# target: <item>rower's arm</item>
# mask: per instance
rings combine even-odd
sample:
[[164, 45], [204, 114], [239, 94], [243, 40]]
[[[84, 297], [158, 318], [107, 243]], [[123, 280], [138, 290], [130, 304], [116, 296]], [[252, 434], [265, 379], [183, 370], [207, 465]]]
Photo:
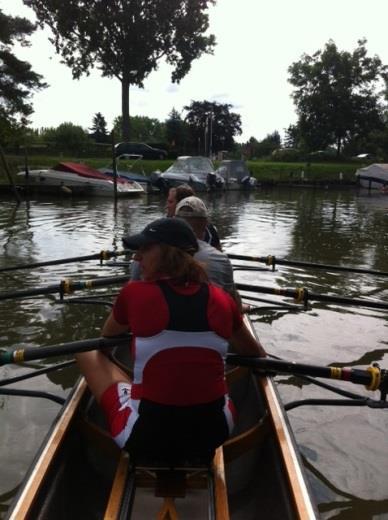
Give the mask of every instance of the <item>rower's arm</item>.
[[113, 313], [110, 313], [104, 324], [101, 332], [102, 336], [106, 337], [119, 335], [128, 332], [128, 327], [127, 325], [123, 325], [118, 323], [113, 316]]
[[249, 355], [262, 357], [266, 357], [266, 352], [261, 344], [252, 334], [245, 323], [243, 322], [242, 326], [234, 333], [230, 340], [233, 352], [243, 355]]

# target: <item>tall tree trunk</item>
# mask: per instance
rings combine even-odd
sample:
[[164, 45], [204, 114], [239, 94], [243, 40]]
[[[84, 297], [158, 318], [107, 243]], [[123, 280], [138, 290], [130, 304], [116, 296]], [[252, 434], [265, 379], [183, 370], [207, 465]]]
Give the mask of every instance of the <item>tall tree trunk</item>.
[[124, 141], [130, 141], [130, 128], [129, 105], [129, 93], [130, 83], [129, 78], [124, 76], [121, 82], [122, 88], [122, 136]]

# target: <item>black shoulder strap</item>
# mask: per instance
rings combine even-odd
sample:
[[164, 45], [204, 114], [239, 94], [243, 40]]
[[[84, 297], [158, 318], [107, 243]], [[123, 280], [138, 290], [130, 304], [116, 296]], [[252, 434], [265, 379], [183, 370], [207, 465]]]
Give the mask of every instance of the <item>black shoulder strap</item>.
[[169, 317], [168, 330], [189, 331], [196, 332], [209, 330], [209, 326], [207, 316], [207, 311], [209, 296], [209, 288], [207, 284], [203, 283], [195, 294], [191, 295], [180, 294], [174, 290], [168, 282], [159, 280], [158, 284], [166, 300], [169, 310]]

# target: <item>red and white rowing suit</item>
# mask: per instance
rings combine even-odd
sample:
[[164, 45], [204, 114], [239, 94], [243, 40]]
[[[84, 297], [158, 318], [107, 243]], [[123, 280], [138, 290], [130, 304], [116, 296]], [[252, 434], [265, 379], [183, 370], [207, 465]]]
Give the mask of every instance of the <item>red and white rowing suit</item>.
[[[167, 281], [150, 282], [138, 281], [127, 284], [121, 291], [113, 308], [113, 316], [118, 323], [125, 325], [133, 332], [132, 353], [134, 360], [134, 377], [132, 385], [125, 382], [113, 385], [102, 395], [101, 404], [107, 415], [112, 437], [120, 447], [130, 446], [132, 437], [145, 444], [155, 441], [165, 434], [163, 442], [170, 442], [173, 435], [187, 443], [198, 443], [200, 447], [210, 442], [212, 448], [222, 443], [230, 433], [233, 426], [233, 405], [228, 397], [224, 374], [224, 359], [228, 346], [228, 340], [242, 325], [242, 318], [233, 299], [221, 289], [210, 284], [175, 285]], [[164, 433], [155, 434], [162, 429]]]

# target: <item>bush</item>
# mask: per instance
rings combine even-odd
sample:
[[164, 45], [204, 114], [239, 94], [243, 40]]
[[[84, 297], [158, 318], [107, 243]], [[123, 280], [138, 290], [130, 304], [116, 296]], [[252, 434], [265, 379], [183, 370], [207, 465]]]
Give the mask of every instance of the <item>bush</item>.
[[290, 161], [298, 161], [303, 160], [303, 155], [301, 151], [297, 149], [293, 148], [278, 148], [272, 152], [271, 157], [273, 161], [289, 162]]

